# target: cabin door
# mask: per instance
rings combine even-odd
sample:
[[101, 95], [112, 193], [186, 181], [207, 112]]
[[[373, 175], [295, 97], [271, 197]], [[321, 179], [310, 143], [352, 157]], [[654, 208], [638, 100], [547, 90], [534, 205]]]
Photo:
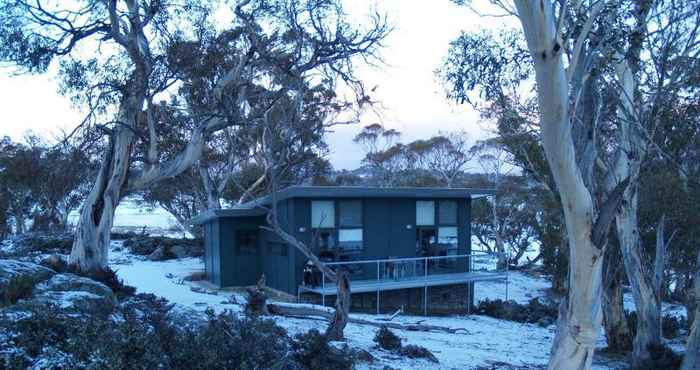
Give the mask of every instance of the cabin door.
[[433, 255], [437, 242], [437, 231], [435, 227], [417, 227], [417, 248], [416, 252], [417, 256], [422, 257], [427, 257]]

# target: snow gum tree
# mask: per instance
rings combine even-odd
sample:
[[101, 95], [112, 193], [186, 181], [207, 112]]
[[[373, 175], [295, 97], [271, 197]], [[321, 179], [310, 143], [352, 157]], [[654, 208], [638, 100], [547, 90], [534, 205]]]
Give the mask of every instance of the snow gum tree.
[[[162, 180], [179, 175], [199, 160], [205, 142], [210, 135], [228, 127], [255, 124], [257, 118], [262, 117], [275, 96], [287, 94], [310, 70], [333, 81], [337, 77], [348, 81], [353, 68], [352, 56], [372, 55], [388, 31], [387, 23], [379, 16], [374, 17], [367, 28], [361, 30], [345, 21], [340, 5], [333, 1], [240, 1], [229, 10], [227, 4], [183, 0], [179, 2], [120, 0], [64, 2], [5, 0], [0, 2], [0, 59], [29, 72], [45, 72], [54, 59], [61, 62], [62, 90], [90, 112], [79, 129], [102, 131], [107, 142], [95, 181], [81, 209], [70, 262], [83, 270], [101, 269], [106, 263], [115, 209], [126, 195], [158, 184]], [[159, 145], [161, 133], [188, 126], [178, 152], [163, 152]], [[212, 11], [226, 7], [234, 20], [221, 29], [214, 24]]]

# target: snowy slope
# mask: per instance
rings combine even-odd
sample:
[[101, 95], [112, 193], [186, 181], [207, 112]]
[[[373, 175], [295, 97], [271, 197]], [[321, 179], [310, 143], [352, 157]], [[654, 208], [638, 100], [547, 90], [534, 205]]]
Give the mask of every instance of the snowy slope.
[[[433, 332], [395, 331], [407, 344], [421, 345], [432, 351], [440, 361], [438, 365], [422, 360], [409, 360], [378, 349], [372, 340], [377, 329], [372, 326], [349, 324], [345, 332], [348, 345], [367, 350], [380, 359], [379, 364], [362, 364], [360, 368], [381, 368], [385, 365], [400, 369], [471, 369], [482, 366], [504, 363], [532, 368], [540, 368], [546, 365], [551, 342], [554, 335], [554, 325], [544, 328], [536, 325], [524, 324], [475, 315], [443, 317], [400, 316], [393, 320], [400, 323], [421, 323], [467, 330], [453, 334]], [[151, 293], [164, 297], [180, 306], [201, 311], [209, 307], [218, 312], [225, 310], [242, 313], [242, 304], [246, 300], [236, 292], [214, 292], [210, 289], [202, 289], [199, 284], [181, 281], [184, 277], [196, 271], [202, 271], [204, 267], [200, 259], [190, 258], [160, 262], [149, 261], [129, 254], [120, 248], [122, 243], [115, 240], [110, 256], [110, 264], [127, 284], [137, 287], [138, 292]], [[544, 279], [513, 272], [510, 276], [509, 297], [525, 304], [532, 297], [543, 295], [548, 283]], [[327, 325], [325, 321], [274, 316], [274, 320], [291, 334], [302, 333], [312, 328], [323, 330]], [[477, 297], [491, 299], [502, 298], [504, 287], [503, 283], [477, 283]], [[376, 320], [378, 316], [365, 314], [351, 314], [352, 316], [369, 320]], [[604, 364], [596, 364], [595, 369], [615, 368], [607, 359]], [[602, 338], [598, 346], [606, 346]], [[231, 304], [231, 294], [235, 303]]]

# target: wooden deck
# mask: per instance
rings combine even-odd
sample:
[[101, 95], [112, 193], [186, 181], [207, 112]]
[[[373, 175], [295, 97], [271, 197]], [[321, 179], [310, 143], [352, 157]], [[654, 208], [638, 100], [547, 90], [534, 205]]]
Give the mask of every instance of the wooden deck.
[[[449, 273], [398, 279], [364, 280], [350, 281], [351, 293], [360, 293], [427, 287], [448, 285], [482, 281], [491, 281], [505, 279], [507, 274], [506, 272], [477, 272]], [[324, 288], [320, 286], [313, 288], [306, 286], [299, 286], [299, 293], [315, 293], [323, 296], [330, 295], [335, 295], [337, 291], [335, 284], [331, 283], [326, 283]]]

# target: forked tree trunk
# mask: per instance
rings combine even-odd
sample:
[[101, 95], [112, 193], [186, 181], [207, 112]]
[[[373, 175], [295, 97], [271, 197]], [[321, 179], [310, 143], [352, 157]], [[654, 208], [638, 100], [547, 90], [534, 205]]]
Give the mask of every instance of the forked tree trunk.
[[609, 246], [606, 252], [603, 270], [603, 286], [604, 290], [602, 303], [603, 311], [603, 323], [609, 351], [618, 352], [619, 353], [629, 351], [632, 347], [631, 335], [624, 312], [621, 280], [623, 268], [619, 249], [613, 248]]
[[343, 333], [349, 319], [349, 311], [351, 302], [350, 293], [349, 282], [346, 271], [340, 270], [336, 272], [337, 280], [337, 295], [335, 307], [336, 307], [334, 316], [330, 324], [325, 333], [328, 340], [337, 341], [342, 340], [344, 336]]
[[603, 251], [592, 242], [594, 209], [590, 192], [585, 186], [575, 158], [568, 108], [568, 82], [561, 57], [562, 48], [556, 30], [552, 4], [548, 1], [516, 0], [515, 4], [535, 67], [542, 140], [548, 162], [558, 188], [563, 206], [570, 253], [569, 268], [569, 293], [560, 305], [559, 316], [549, 365], [549, 369], [588, 369], [591, 365], [596, 342], [602, 322], [601, 306]]
[[654, 286], [651, 274], [644, 266], [641, 255], [641, 242], [639, 238], [639, 233], [636, 212], [636, 199], [632, 208], [629, 203], [622, 206], [616, 220], [618, 233], [623, 256], [625, 269], [627, 274], [636, 308], [637, 320], [636, 333], [633, 344], [633, 362], [637, 365], [650, 358], [649, 346], [662, 346], [661, 327], [661, 306], [660, 293]]
[[[110, 242], [110, 234], [114, 219], [114, 213], [123, 195], [122, 192], [127, 176], [130, 152], [134, 137], [132, 131], [126, 128], [118, 127], [110, 138], [106, 151], [102, 160], [97, 178], [91, 190], [82, 207], [76, 229], [74, 242], [69, 261], [73, 265], [84, 271], [92, 271], [104, 268], [107, 264], [108, 250]], [[120, 118], [125, 118], [122, 114]]]
[[[622, 150], [616, 159], [614, 172], [617, 180], [631, 178], [633, 184], [627, 188], [623, 196], [623, 201], [616, 218], [616, 225], [626, 272], [631, 287], [637, 315], [637, 326], [633, 346], [633, 364], [638, 366], [650, 358], [649, 348], [662, 345], [661, 326], [661, 317], [660, 280], [663, 273], [663, 255], [656, 255], [661, 264], [661, 276], [644, 266], [638, 219], [638, 182], [642, 159], [645, 152], [645, 142], [637, 128], [632, 113], [634, 109], [632, 100], [636, 91], [633, 73], [626, 60], [616, 64], [616, 72], [622, 91], [620, 95], [621, 107], [618, 112], [620, 119], [620, 145]], [[663, 231], [660, 236], [663, 240]]]
[[696, 303], [695, 306], [695, 319], [692, 324], [690, 333], [688, 338], [686, 351], [681, 368], [681, 370], [700, 370], [700, 319], [698, 319], [700, 316], [700, 299], [700, 252], [698, 255], [696, 270], [697, 269], [694, 279], [694, 289]]

